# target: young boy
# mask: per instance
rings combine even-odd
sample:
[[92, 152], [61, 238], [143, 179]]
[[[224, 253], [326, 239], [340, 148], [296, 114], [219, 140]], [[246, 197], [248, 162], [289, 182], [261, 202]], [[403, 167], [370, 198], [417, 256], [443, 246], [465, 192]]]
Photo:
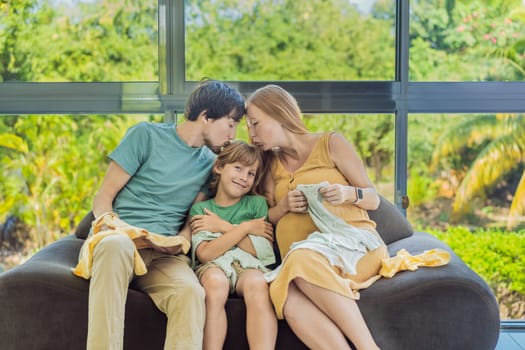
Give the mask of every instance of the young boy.
[[[264, 267], [275, 263], [275, 258], [272, 247], [273, 235], [273, 228], [266, 220], [268, 210], [265, 198], [254, 194], [254, 187], [260, 182], [262, 162], [260, 151], [254, 146], [241, 142], [234, 142], [224, 148], [218, 157], [213, 168], [214, 178], [209, 188], [215, 192], [214, 198], [194, 205], [189, 213], [192, 218], [192, 243], [193, 259], [197, 262], [196, 273], [206, 292], [206, 323], [204, 331], [204, 350], [222, 349], [227, 331], [227, 323], [225, 304], [229, 294], [235, 293], [244, 298], [247, 311], [246, 325], [248, 342], [251, 349], [274, 349], [277, 335], [277, 320], [269, 296], [268, 286], [262, 275], [268, 270]], [[204, 221], [210, 216], [216, 216], [233, 225], [227, 225], [224, 232], [214, 232], [205, 229], [212, 227]]]

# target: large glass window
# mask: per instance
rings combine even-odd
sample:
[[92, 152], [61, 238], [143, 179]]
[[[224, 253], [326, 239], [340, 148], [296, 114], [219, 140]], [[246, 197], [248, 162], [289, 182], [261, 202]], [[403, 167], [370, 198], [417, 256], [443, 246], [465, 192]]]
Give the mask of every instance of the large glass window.
[[[0, 2], [0, 115], [0, 210], [0, 224], [10, 216], [17, 216], [40, 245], [70, 231], [88, 209], [106, 165], [105, 156], [130, 125], [140, 120], [183, 119], [184, 101], [196, 82], [204, 77], [228, 80], [246, 96], [266, 82], [280, 83], [298, 99], [307, 125], [314, 132], [336, 130], [353, 142], [379, 192], [400, 206], [408, 172], [408, 218], [415, 228], [434, 234], [449, 244], [494, 290], [502, 307], [501, 318], [523, 318], [524, 216], [512, 216], [514, 200], [523, 194], [523, 153], [525, 97], [525, 5], [523, 0], [406, 0], [339, 0], [319, 1], [297, 0], [158, 0], [17, 0]], [[238, 138], [248, 140], [243, 124], [239, 129]], [[408, 123], [408, 140], [404, 130]]]
[[524, 17], [525, 5], [522, 0], [466, 1], [449, 1], [423, 0], [411, 2], [410, 33], [410, 80], [417, 81], [523, 81], [525, 77], [525, 22]]
[[367, 2], [342, 0], [320, 1], [296, 0], [277, 0], [221, 1], [206, 0], [202, 1], [188, 1], [186, 5], [185, 30], [185, 40], [186, 80], [199, 80], [205, 77], [237, 81], [255, 80], [393, 80], [395, 71], [395, 1], [389, 1]]
[[0, 81], [70, 82], [121, 81], [158, 81], [158, 48], [157, 1], [151, 0], [140, 1], [94, 0], [21, 0], [0, 3], [0, 44], [1, 49]]
[[525, 217], [518, 212], [525, 202], [525, 114], [483, 114], [449, 115], [436, 114], [422, 115], [409, 115], [409, 164], [408, 191], [411, 202], [408, 212], [408, 220], [419, 230], [429, 232], [446, 242], [467, 264], [483, 278], [492, 289], [499, 302], [501, 319], [524, 319], [523, 298], [525, 291], [525, 277], [523, 273], [525, 244]]
[[408, 189], [411, 205], [408, 209], [408, 218], [415, 223], [425, 225], [438, 225], [444, 227], [451, 225], [463, 225], [474, 228], [482, 228], [497, 227], [505, 229], [525, 228], [525, 218], [517, 212], [517, 207], [525, 201], [525, 161], [525, 114], [486, 114], [444, 115], [435, 115], [411, 115], [409, 119], [408, 166], [409, 170]]

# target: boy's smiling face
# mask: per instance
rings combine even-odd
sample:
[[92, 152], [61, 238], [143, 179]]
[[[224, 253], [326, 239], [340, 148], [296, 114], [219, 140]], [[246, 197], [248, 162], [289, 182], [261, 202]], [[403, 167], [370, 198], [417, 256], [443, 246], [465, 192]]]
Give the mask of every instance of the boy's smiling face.
[[251, 165], [245, 165], [239, 162], [232, 163], [226, 164], [224, 166], [215, 168], [215, 172], [220, 176], [220, 180], [217, 191], [217, 196], [222, 195], [231, 199], [235, 198], [239, 198], [250, 192], [255, 180], [258, 165], [257, 162]]

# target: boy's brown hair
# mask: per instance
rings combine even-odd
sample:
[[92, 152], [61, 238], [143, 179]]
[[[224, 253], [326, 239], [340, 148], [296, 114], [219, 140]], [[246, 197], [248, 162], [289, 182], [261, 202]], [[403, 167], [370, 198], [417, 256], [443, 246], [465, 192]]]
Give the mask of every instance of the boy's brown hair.
[[[263, 166], [262, 153], [256, 146], [240, 141], [233, 141], [222, 149], [222, 150], [217, 157], [213, 169], [217, 167], [223, 167], [227, 164], [231, 164], [237, 162], [247, 166], [257, 163], [257, 168], [254, 182], [250, 191], [249, 194], [259, 195], [258, 191], [263, 177], [262, 166]], [[220, 180], [220, 175], [216, 174], [214, 169], [213, 176], [209, 188], [212, 195], [215, 196], [217, 192], [218, 185]]]

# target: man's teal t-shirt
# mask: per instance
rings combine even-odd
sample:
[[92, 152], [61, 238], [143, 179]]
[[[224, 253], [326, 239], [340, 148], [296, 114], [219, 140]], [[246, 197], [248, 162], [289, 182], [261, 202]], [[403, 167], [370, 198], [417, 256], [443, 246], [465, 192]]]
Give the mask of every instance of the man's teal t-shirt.
[[188, 146], [177, 134], [173, 123], [152, 123], [142, 122], [129, 129], [115, 150], [108, 157], [119, 164], [131, 177], [129, 181], [116, 196], [113, 205], [113, 209], [125, 222], [152, 232], [164, 235], [176, 235], [183, 225], [191, 205], [197, 195], [206, 186], [216, 155], [206, 146], [196, 148]]

